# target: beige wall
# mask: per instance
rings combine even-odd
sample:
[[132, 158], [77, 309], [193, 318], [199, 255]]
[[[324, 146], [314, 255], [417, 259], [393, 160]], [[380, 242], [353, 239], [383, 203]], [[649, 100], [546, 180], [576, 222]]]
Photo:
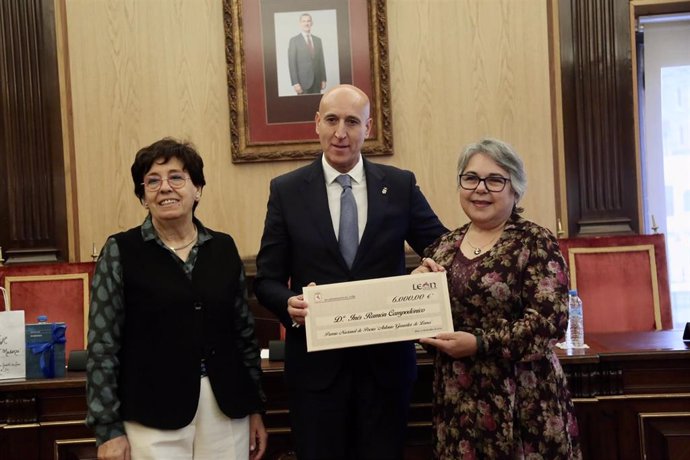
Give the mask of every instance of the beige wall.
[[[136, 150], [167, 134], [192, 141], [205, 159], [207, 185], [197, 214], [207, 226], [233, 234], [243, 256], [255, 255], [259, 247], [270, 178], [307, 162], [231, 163], [221, 0], [58, 0], [58, 28], [65, 40], [61, 52], [67, 152], [72, 169], [75, 251], [73, 259], [88, 260], [93, 242], [99, 249], [109, 234], [140, 224], [145, 214], [132, 191], [129, 169]], [[555, 230], [556, 209], [548, 53], [547, 0], [387, 0], [394, 142], [394, 156], [374, 159], [414, 171], [425, 194], [445, 224], [453, 228], [464, 221], [455, 192], [455, 163], [460, 146], [484, 136], [494, 136], [512, 143], [525, 159], [529, 177], [528, 193], [523, 203], [527, 217]]]

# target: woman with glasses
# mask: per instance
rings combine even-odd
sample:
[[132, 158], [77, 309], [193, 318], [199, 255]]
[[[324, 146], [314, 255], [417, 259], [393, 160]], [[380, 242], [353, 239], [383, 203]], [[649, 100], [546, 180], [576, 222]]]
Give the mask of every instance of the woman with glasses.
[[148, 213], [141, 226], [109, 237], [99, 257], [93, 277], [89, 318], [87, 375], [87, 424], [95, 430], [99, 459], [259, 459], [264, 453], [267, 436], [261, 417], [265, 399], [260, 383], [261, 370], [259, 349], [254, 334], [253, 319], [248, 309], [243, 266], [233, 239], [229, 235], [206, 228], [194, 215], [205, 184], [202, 159], [191, 145], [166, 138], [140, 150], [131, 168], [135, 194]]
[[483, 458], [500, 459], [547, 458], [551, 460], [581, 458], [577, 423], [565, 376], [553, 349], [558, 340], [563, 337], [567, 323], [568, 278], [565, 263], [555, 238], [550, 231], [522, 218], [519, 202], [526, 190], [526, 176], [522, 161], [510, 146], [498, 140], [484, 139], [465, 148], [459, 159], [457, 171], [460, 205], [471, 222], [442, 236], [424, 252], [426, 257], [414, 272], [445, 271], [448, 279], [455, 332], [419, 340], [435, 351], [434, 406], [433, 412], [435, 457], [439, 459]]

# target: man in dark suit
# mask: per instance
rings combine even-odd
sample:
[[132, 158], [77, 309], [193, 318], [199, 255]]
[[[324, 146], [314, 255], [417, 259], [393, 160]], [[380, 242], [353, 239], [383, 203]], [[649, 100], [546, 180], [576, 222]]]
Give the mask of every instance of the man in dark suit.
[[[314, 121], [324, 154], [312, 163], [272, 180], [264, 231], [257, 260], [257, 274], [254, 287], [258, 300], [275, 314], [286, 328], [285, 376], [290, 395], [290, 410], [292, 430], [299, 459], [401, 459], [403, 452], [410, 392], [416, 375], [415, 343], [401, 342], [307, 353], [303, 326], [308, 307], [301, 294], [302, 288], [310, 283], [323, 284], [401, 275], [405, 274], [404, 244], [405, 240], [418, 254], [446, 230], [432, 210], [416, 183], [413, 173], [389, 166], [373, 163], [361, 156], [361, 148], [371, 129], [370, 104], [367, 95], [354, 86], [342, 85], [329, 90], [322, 98]], [[339, 249], [340, 195], [345, 192], [338, 181], [340, 175], [350, 175], [356, 204], [358, 247], [350, 265]]]
[[313, 94], [320, 93], [322, 89], [325, 89], [327, 80], [322, 42], [320, 38], [311, 34], [311, 30], [313, 23], [311, 15], [307, 13], [303, 13], [300, 17], [300, 27], [303, 31], [290, 39], [288, 50], [289, 71], [292, 85], [297, 94]]

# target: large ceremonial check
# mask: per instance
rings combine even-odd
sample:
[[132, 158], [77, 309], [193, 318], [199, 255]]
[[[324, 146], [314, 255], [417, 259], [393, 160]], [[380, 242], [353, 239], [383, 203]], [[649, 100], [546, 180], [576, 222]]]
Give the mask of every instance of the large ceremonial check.
[[453, 326], [445, 272], [418, 274], [305, 287], [303, 291], [304, 299], [308, 302], [309, 312], [305, 319], [307, 351], [314, 351], [417, 339], [423, 337], [431, 337], [441, 332], [453, 332]]

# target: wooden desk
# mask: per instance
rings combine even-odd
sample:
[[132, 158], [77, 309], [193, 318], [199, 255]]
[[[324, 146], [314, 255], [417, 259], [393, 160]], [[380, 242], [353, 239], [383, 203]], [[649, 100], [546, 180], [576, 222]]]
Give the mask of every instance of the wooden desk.
[[591, 348], [568, 353], [558, 350], [559, 358], [569, 379], [569, 383], [575, 402], [583, 443], [585, 459], [674, 459], [683, 460], [690, 459], [690, 348], [683, 343], [681, 330], [663, 331], [626, 333], [602, 333], [586, 335], [586, 342]]
[[25, 380], [14, 382], [0, 382], [0, 458], [8, 460], [28, 460], [69, 459], [68, 452], [71, 447], [93, 446], [95, 441], [91, 432], [84, 424], [86, 412], [85, 389], [85, 373], [68, 373], [67, 377], [50, 380]]
[[[690, 459], [690, 349], [683, 344], [681, 331], [659, 331], [642, 333], [588, 334], [586, 340], [591, 348], [571, 354], [559, 350], [559, 357], [569, 377], [576, 404], [586, 459], [642, 459], [642, 451], [648, 459]], [[64, 379], [0, 382], [0, 458], [8, 460], [67, 460], [92, 458], [94, 441], [91, 433], [83, 424], [86, 411], [83, 373], [70, 373]], [[269, 402], [265, 421], [270, 433], [268, 459], [292, 459], [286, 393], [283, 383], [283, 363], [264, 361], [264, 382]], [[419, 378], [414, 390], [406, 459], [431, 459], [431, 386], [433, 367], [430, 357], [424, 356], [419, 358]]]

